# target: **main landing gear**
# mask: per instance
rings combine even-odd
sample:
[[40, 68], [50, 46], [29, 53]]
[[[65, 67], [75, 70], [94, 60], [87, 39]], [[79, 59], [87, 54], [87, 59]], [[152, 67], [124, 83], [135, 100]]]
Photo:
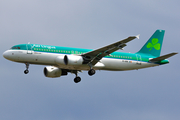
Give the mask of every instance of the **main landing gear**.
[[90, 69], [88, 72], [89, 75], [91, 76], [95, 74], [96, 72], [93, 68], [92, 70], [93, 65], [91, 63], [87, 64], [89, 65]]
[[73, 73], [77, 76], [74, 78], [74, 82], [76, 83], [78, 83], [82, 80], [81, 79], [78, 75], [78, 71], [76, 70], [71, 72]]
[[95, 74], [97, 72], [93, 69], [90, 69], [88, 72], [89, 75], [91, 76]]
[[81, 80], [82, 79], [78, 76], [74, 78], [74, 82], [77, 83], [79, 83]]
[[[79, 83], [81, 80], [81, 79], [78, 75], [78, 71], [76, 70], [72, 71], [70, 71], [76, 75], [76, 78], [75, 76], [74, 81], [75, 83]], [[90, 69], [88, 72], [89, 75], [91, 76], [95, 74], [97, 72], [93, 69]]]
[[25, 63], [26, 67], [26, 71], [25, 69], [24, 74], [28, 74], [29, 72], [28, 67], [29, 69], [29, 63]]

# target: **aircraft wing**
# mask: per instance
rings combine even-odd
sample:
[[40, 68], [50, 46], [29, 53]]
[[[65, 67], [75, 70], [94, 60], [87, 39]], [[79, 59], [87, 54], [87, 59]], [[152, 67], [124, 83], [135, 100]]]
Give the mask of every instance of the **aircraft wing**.
[[85, 61], [85, 64], [89, 64], [94, 65], [100, 60], [104, 57], [111, 54], [112, 53], [120, 49], [124, 49], [122, 48], [128, 45], [125, 44], [136, 38], [140, 39], [139, 38], [139, 35], [135, 36], [131, 36], [125, 39], [121, 40], [117, 42], [101, 48], [88, 52], [82, 55]]

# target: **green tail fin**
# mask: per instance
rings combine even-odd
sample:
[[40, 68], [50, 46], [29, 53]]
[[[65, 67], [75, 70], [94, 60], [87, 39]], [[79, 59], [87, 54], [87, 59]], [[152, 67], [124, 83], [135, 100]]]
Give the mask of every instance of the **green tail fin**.
[[141, 49], [138, 53], [148, 54], [152, 55], [156, 57], [159, 57], [160, 55], [163, 41], [165, 30], [156, 30], [155, 32], [146, 43]]

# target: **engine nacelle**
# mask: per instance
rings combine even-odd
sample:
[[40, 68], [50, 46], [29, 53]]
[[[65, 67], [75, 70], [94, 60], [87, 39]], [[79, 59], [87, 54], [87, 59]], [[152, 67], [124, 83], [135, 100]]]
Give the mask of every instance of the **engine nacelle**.
[[67, 71], [65, 71], [59, 68], [51, 66], [47, 66], [49, 67], [45, 67], [44, 70], [44, 75], [47, 77], [54, 78], [59, 77], [63, 75], [67, 75]]
[[57, 65], [58, 64], [63, 65], [65, 64], [64, 61], [64, 55], [61, 55], [57, 57], [55, 61]]
[[65, 65], [82, 65], [84, 60], [83, 61], [83, 57], [82, 56], [72, 55], [65, 55], [64, 57], [64, 61]]

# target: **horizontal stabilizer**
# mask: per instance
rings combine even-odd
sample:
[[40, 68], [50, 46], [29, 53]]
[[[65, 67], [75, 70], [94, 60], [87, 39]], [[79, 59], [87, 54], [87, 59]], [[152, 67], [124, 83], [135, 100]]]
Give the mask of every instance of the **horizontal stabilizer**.
[[179, 53], [171, 53], [166, 55], [165, 55], [149, 60], [152, 62], [157, 62], [168, 58], [177, 54]]

